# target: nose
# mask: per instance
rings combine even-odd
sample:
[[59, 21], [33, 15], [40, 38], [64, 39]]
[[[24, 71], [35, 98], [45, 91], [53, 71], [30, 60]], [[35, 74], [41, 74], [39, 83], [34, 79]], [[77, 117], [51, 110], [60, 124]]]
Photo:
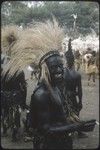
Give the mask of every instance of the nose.
[[62, 68], [58, 67], [57, 68], [57, 72], [62, 72]]

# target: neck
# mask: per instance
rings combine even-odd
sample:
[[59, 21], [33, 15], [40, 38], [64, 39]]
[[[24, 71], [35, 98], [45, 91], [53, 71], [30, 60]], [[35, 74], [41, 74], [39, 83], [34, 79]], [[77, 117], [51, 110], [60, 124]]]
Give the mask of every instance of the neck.
[[51, 86], [54, 87], [58, 87], [59, 89], [63, 87], [63, 82], [51, 82]]
[[75, 68], [74, 64], [73, 66], [68, 66], [68, 68], [69, 70], [74, 69], [75, 69]]

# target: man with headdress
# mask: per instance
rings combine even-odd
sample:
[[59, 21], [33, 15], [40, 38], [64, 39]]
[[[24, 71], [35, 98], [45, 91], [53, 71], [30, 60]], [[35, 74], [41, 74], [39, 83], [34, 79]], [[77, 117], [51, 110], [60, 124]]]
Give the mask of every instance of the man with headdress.
[[[70, 149], [72, 148], [72, 141], [71, 136], [70, 136], [63, 131], [61, 132], [55, 133], [55, 135], [52, 131], [51, 134], [47, 136], [46, 133], [49, 130], [54, 127], [59, 127], [63, 126], [67, 124], [66, 119], [65, 111], [63, 107], [63, 104], [65, 100], [60, 90], [61, 85], [63, 82], [63, 62], [60, 55], [58, 51], [51, 51], [49, 52], [41, 58], [39, 65], [41, 69], [38, 86], [36, 88], [33, 92], [31, 99], [30, 111], [31, 117], [30, 116], [31, 122], [31, 124], [35, 132], [36, 130], [38, 134], [41, 137], [45, 136], [45, 143], [43, 143], [45, 147], [41, 147], [49, 149], [53, 148], [59, 149], [63, 148]], [[36, 147], [37, 145], [40, 146], [37, 140], [36, 143], [34, 143], [35, 148], [40, 148], [40, 147]]]
[[[80, 75], [76, 73], [76, 75], [75, 79], [70, 76], [71, 80], [67, 82], [66, 83], [66, 87], [65, 85], [63, 60], [62, 57], [59, 52], [63, 49], [61, 49], [61, 44], [64, 37], [63, 31], [59, 26], [56, 20], [53, 20], [53, 23], [49, 21], [45, 23], [41, 23], [37, 24], [34, 28], [34, 34], [36, 34], [37, 40], [35, 48], [35, 50], [37, 46], [38, 48], [36, 55], [38, 56], [37, 59], [39, 62], [38, 64], [40, 72], [38, 79], [38, 84], [31, 97], [30, 110], [30, 119], [31, 127], [33, 128], [34, 138], [35, 141], [33, 141], [34, 148], [60, 149], [72, 149], [73, 145], [72, 144], [72, 139], [71, 132], [72, 132], [76, 131], [81, 123], [81, 122], [77, 116], [78, 115], [73, 115], [74, 108], [72, 111], [71, 107], [68, 103], [68, 97], [66, 100], [65, 92], [69, 83], [70, 81], [74, 82], [73, 88], [72, 90], [70, 86], [70, 92], [74, 91], [76, 95], [76, 88], [78, 84], [78, 89], [77, 94], [79, 98], [79, 102], [77, 105], [77, 112], [78, 114], [82, 107], [82, 94], [81, 77]], [[70, 56], [72, 56], [71, 59], [73, 60], [72, 52], [69, 50], [68, 55], [69, 61], [69, 67], [73, 66], [73, 62], [74, 61], [70, 62]], [[76, 121], [72, 123], [70, 117], [78, 120], [74, 120]], [[71, 40], [69, 43], [69, 49], [70, 49], [71, 44]], [[75, 104], [76, 97], [73, 102], [75, 105], [76, 103]], [[36, 63], [35, 59], [34, 62]], [[75, 107], [76, 109], [76, 104]]]
[[[46, 38], [42, 46], [45, 48], [41, 51], [44, 53], [41, 57], [39, 63], [40, 72], [39, 77], [38, 84], [31, 97], [30, 110], [30, 119], [31, 127], [33, 128], [34, 136], [35, 141], [33, 141], [34, 148], [40, 149], [42, 145], [42, 148], [53, 149], [61, 149], [63, 148], [68, 149], [72, 149], [72, 138], [69, 134], [70, 132], [66, 133], [66, 129], [61, 128], [67, 125], [68, 125], [66, 118], [67, 113], [66, 112], [63, 106], [65, 101], [65, 98], [63, 92], [62, 92], [64, 87], [63, 78], [64, 71], [63, 66], [63, 60], [58, 51], [61, 50], [62, 34], [61, 30], [58, 26], [56, 21], [53, 25], [51, 22], [49, 24], [43, 23], [40, 24], [42, 25], [38, 27], [36, 31], [41, 31], [41, 32], [36, 32], [36, 35], [39, 36], [38, 34], [43, 35], [46, 33]], [[42, 26], [43, 27], [43, 31], [40, 30]], [[52, 35], [51, 34], [50, 29], [52, 29]], [[59, 34], [59, 36], [55, 36], [55, 34]], [[41, 40], [44, 40], [42, 37], [41, 36]], [[47, 37], [48, 32], [49, 36]], [[53, 35], [53, 39], [51, 36]], [[49, 43], [48, 41], [50, 41], [50, 45]], [[43, 50], [46, 49], [45, 51]]]

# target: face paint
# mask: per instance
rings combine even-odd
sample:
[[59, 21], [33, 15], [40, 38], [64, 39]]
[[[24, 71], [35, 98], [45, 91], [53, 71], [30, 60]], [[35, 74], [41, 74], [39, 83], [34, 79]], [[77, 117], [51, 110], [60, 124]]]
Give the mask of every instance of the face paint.
[[46, 63], [48, 67], [50, 73], [51, 81], [55, 83], [56, 82], [61, 82], [63, 79], [63, 62], [61, 57], [56, 55], [49, 57], [46, 61]]

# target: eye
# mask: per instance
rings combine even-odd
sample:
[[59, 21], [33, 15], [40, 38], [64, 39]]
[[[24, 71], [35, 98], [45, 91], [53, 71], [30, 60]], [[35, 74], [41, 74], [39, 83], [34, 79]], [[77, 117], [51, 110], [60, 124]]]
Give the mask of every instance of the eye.
[[59, 67], [63, 67], [63, 64], [60, 64]]
[[55, 69], [57, 67], [53, 65], [54, 66], [49, 67], [52, 69]]

